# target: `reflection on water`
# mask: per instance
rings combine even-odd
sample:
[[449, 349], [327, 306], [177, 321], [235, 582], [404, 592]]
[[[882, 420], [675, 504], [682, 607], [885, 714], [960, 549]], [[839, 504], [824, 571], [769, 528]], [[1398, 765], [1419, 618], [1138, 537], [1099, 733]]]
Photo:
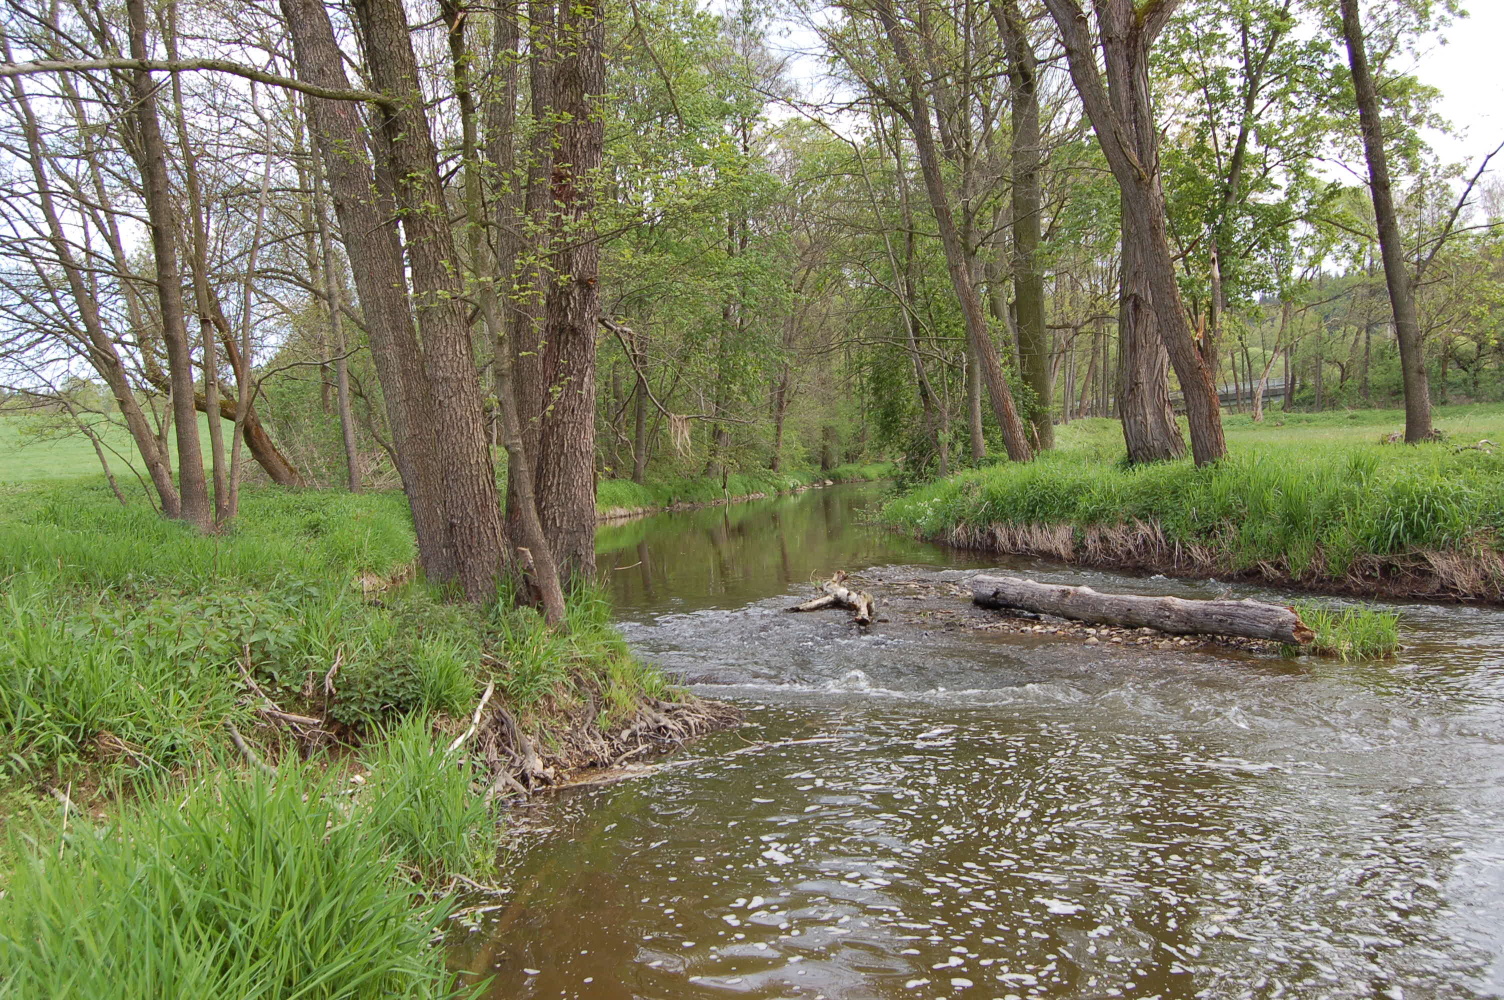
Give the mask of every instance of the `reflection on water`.
[[[902, 620], [860, 634], [840, 615], [781, 614], [811, 576], [878, 565], [966, 566], [973, 559], [861, 527], [858, 515], [876, 491], [843, 487], [778, 501], [655, 518], [602, 529], [600, 546], [630, 641], [645, 655], [748, 709], [749, 726], [699, 743], [646, 779], [567, 793], [517, 811], [505, 909], [455, 949], [456, 965], [495, 977], [491, 997], [808, 998], [1134, 997], [1471, 998], [1504, 991], [1499, 918], [1504, 911], [1504, 812], [1499, 779], [1504, 769], [1504, 613], [1416, 606], [1405, 609], [1410, 647], [1396, 663], [1352, 664], [1262, 659], [1241, 654], [1083, 647]], [[1031, 563], [1035, 576], [1127, 586], [1115, 577]], [[1132, 588], [1206, 596], [1222, 586], [1139, 579]]]

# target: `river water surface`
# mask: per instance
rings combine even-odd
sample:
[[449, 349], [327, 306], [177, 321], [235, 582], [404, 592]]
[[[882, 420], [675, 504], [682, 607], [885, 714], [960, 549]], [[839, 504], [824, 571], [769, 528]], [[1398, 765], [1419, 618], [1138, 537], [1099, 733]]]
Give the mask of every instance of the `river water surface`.
[[981, 617], [956, 596], [954, 613], [910, 613], [902, 596], [888, 602], [890, 621], [859, 631], [839, 611], [790, 616], [782, 611], [836, 568], [897, 579], [992, 565], [1104, 588], [1208, 597], [1228, 589], [1216, 583], [1134, 579], [1038, 562], [953, 552], [864, 526], [880, 487], [844, 487], [603, 527], [597, 544], [625, 634], [638, 653], [712, 697], [742, 706], [748, 726], [695, 743], [642, 778], [557, 793], [515, 810], [504, 878], [511, 895], [454, 952], [456, 965], [492, 979], [492, 998], [1107, 998], [1469, 998], [1504, 995], [1504, 612], [1470, 608], [1403, 605], [1404, 653], [1372, 664], [1272, 657], [1221, 649], [1159, 651], [973, 629]]

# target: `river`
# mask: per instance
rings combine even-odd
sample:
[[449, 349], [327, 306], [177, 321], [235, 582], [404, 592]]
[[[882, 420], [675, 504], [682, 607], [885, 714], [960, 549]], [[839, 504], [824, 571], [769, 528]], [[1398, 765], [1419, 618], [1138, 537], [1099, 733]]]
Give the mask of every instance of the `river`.
[[890, 601], [890, 621], [861, 632], [841, 613], [784, 614], [816, 576], [880, 567], [893, 580], [989, 565], [1027, 571], [1036, 578], [1185, 596], [1271, 595], [1255, 588], [1124, 576], [941, 549], [865, 525], [881, 487], [843, 487], [602, 527], [597, 545], [624, 632], [635, 650], [706, 695], [743, 707], [748, 725], [695, 743], [642, 778], [546, 795], [514, 811], [503, 877], [511, 895], [453, 951], [456, 966], [494, 977], [489, 998], [960, 998], [1474, 998], [1504, 994], [1504, 611], [1405, 604], [1402, 654], [1384, 662], [1288, 659], [1223, 649], [1128, 648], [976, 629], [979, 611], [921, 612]]

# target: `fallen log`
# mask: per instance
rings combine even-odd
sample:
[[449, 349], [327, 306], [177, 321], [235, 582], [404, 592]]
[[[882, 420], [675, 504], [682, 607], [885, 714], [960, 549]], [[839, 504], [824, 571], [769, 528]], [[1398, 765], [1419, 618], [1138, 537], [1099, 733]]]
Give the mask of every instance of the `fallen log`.
[[1165, 633], [1231, 636], [1270, 640], [1293, 645], [1307, 645], [1315, 636], [1293, 608], [1250, 600], [1187, 600], [1178, 598], [1104, 594], [1090, 588], [1040, 583], [1021, 578], [979, 575], [971, 579], [973, 599], [978, 606], [1001, 609], [1016, 609], [1093, 623], [1132, 627], [1149, 627]]
[[793, 612], [801, 612], [819, 610], [834, 606], [846, 608], [853, 612], [853, 621], [861, 625], [870, 625], [875, 618], [875, 601], [871, 594], [851, 590], [843, 585], [847, 577], [846, 572], [837, 572], [833, 578], [820, 586], [823, 595], [786, 610]]

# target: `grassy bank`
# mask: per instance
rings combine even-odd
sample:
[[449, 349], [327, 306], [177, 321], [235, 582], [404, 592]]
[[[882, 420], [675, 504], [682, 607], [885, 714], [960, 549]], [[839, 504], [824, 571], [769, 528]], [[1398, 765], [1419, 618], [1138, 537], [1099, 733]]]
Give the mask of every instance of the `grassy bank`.
[[682, 505], [711, 504], [755, 496], [787, 493], [827, 481], [835, 483], [869, 482], [893, 477], [895, 467], [891, 462], [845, 464], [827, 471], [807, 470], [790, 473], [759, 470], [730, 474], [723, 483], [720, 477], [693, 477], [650, 480], [642, 484], [623, 479], [603, 479], [597, 484], [597, 509], [604, 515], [618, 515], [664, 509]]
[[886, 505], [883, 516], [891, 526], [963, 546], [1094, 564], [1193, 575], [1242, 576], [1330, 591], [1494, 601], [1504, 599], [1504, 561], [1500, 553], [1504, 519], [1504, 452], [1460, 447], [1483, 439], [1504, 440], [1504, 407], [1470, 407], [1440, 411], [1438, 425], [1450, 433], [1448, 442], [1414, 447], [1380, 443], [1382, 434], [1402, 424], [1402, 414], [1384, 411], [1284, 418], [1257, 425], [1235, 414], [1227, 418], [1230, 457], [1212, 468], [1197, 469], [1188, 460], [1127, 469], [1114, 421], [1083, 421], [1061, 429], [1059, 447], [1027, 466], [993, 465], [918, 488]]
[[[235, 531], [207, 539], [159, 518], [145, 505], [123, 509], [101, 483], [7, 486], [0, 502], [0, 772], [6, 893], [0, 901], [0, 996], [438, 997], [453, 990], [430, 938], [451, 905], [430, 890], [456, 873], [483, 877], [495, 842], [496, 818], [485, 794], [501, 775], [473, 770], [465, 753], [506, 761], [534, 751], [536, 767], [556, 770], [612, 758], [626, 729], [642, 740], [689, 712], [661, 676], [629, 655], [602, 602], [585, 593], [573, 598], [567, 634], [549, 630], [530, 608], [457, 606], [430, 586], [406, 581], [415, 550], [401, 495], [248, 489]], [[489, 683], [501, 707], [459, 751], [447, 752]], [[267, 705], [312, 723], [284, 724]]]

